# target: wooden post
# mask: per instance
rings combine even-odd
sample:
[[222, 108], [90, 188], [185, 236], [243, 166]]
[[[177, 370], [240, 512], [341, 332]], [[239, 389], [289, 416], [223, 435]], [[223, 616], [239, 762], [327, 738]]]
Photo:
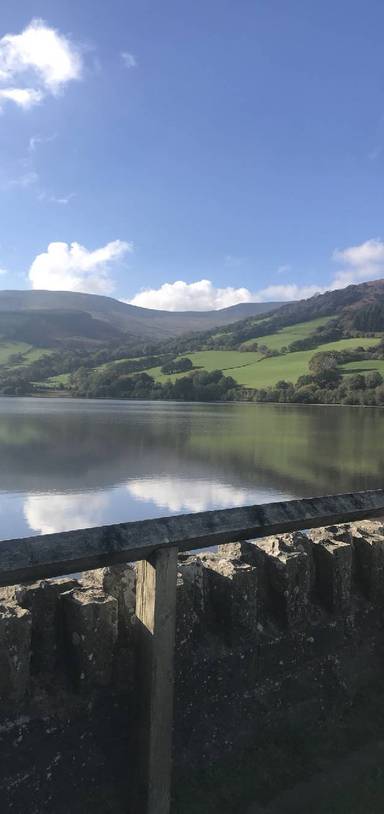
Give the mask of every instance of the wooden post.
[[172, 739], [173, 712], [175, 620], [176, 614], [177, 548], [168, 548], [155, 553], [150, 560], [143, 560], [138, 563], [137, 578], [136, 610], [138, 634], [138, 735], [139, 759], [138, 776], [140, 814], [169, 814], [171, 801]]

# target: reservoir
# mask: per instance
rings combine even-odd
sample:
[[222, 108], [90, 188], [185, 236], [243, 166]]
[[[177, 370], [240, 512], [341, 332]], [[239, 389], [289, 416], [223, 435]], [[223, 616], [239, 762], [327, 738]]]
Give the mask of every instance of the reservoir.
[[384, 487], [384, 410], [376, 408], [253, 404], [197, 404], [166, 402], [16, 398], [0, 398], [0, 540], [187, 512], [192, 512], [286, 499]]

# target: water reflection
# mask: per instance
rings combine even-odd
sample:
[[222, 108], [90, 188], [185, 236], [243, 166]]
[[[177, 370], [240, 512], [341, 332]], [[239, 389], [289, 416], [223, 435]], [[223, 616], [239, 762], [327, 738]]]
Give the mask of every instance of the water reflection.
[[[136, 500], [151, 502], [157, 507], [166, 509], [173, 513], [183, 512], [181, 511], [199, 512], [215, 508], [235, 507], [249, 504], [257, 498], [261, 502], [264, 494], [258, 490], [235, 488], [225, 483], [209, 481], [199, 479], [193, 480], [189, 479], [179, 480], [175, 478], [152, 478], [150, 479], [134, 480], [127, 484], [128, 491]], [[265, 492], [264, 497], [268, 500], [269, 494]]]
[[66, 531], [76, 528], [85, 528], [102, 524], [108, 504], [108, 498], [106, 494], [92, 495], [72, 495], [66, 494], [64, 495], [29, 495], [24, 502], [24, 516], [29, 526], [35, 533], [48, 534], [60, 531]]
[[2, 398], [0, 402], [0, 539], [36, 533], [43, 533], [185, 511], [199, 511], [284, 498], [380, 487], [383, 481], [384, 467], [382, 448], [384, 411], [364, 408], [328, 408], [273, 405], [204, 405], [80, 401]]

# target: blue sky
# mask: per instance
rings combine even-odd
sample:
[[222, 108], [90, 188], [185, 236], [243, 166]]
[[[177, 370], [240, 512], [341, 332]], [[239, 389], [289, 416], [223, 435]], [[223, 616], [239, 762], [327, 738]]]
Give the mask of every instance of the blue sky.
[[106, 293], [150, 307], [187, 308], [217, 307], [248, 299], [284, 299], [383, 275], [384, 267], [384, 51], [383, 47], [384, 5], [381, 0], [321, 0], [193, 0], [41, 0], [3, 1], [0, 22], [0, 263], [2, 288], [68, 288]]

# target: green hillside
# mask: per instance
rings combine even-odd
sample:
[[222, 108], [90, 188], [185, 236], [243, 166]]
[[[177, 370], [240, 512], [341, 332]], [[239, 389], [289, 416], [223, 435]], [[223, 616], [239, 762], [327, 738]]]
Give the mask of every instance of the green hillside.
[[7, 365], [16, 368], [22, 366], [27, 366], [41, 358], [43, 355], [52, 353], [53, 351], [48, 348], [37, 348], [22, 342], [9, 342], [0, 340], [0, 366]]
[[[212, 371], [218, 369], [233, 377], [238, 384], [248, 388], [262, 388], [272, 386], [281, 380], [296, 382], [299, 377], [308, 373], [310, 360], [314, 354], [314, 350], [286, 354], [274, 357], [263, 357], [261, 353], [233, 351], [205, 351], [188, 354], [188, 358], [192, 361], [194, 369], [199, 370]], [[348, 338], [318, 346], [317, 351], [337, 351], [352, 350], [359, 347], [375, 347], [382, 340], [378, 337], [369, 339]], [[170, 375], [163, 374], [159, 366], [146, 369], [146, 371], [155, 381], [163, 383], [169, 379], [173, 382], [186, 374], [181, 373]], [[277, 344], [278, 333], [270, 338]]]
[[[45, 393], [86, 397], [194, 400], [241, 400], [318, 403], [384, 404], [384, 280], [317, 295], [311, 299], [285, 305], [269, 313], [254, 314], [219, 327], [162, 339], [160, 330], [156, 341], [146, 341], [121, 331], [121, 319], [126, 313], [124, 304], [104, 298], [67, 294], [61, 302], [74, 310], [53, 312], [50, 308], [58, 300], [48, 297], [49, 292], [37, 292], [38, 298], [27, 301], [35, 307], [14, 314], [14, 297], [8, 301], [9, 308], [3, 320], [0, 311], [0, 391], [7, 394]], [[192, 314], [176, 314], [177, 321], [188, 320]], [[12, 340], [8, 334], [11, 329], [19, 335]], [[240, 306], [232, 310], [232, 317], [240, 313]], [[152, 319], [156, 325], [158, 312], [152, 312]], [[92, 311], [82, 312], [87, 302]], [[44, 333], [51, 339], [43, 344]], [[114, 314], [116, 325], [110, 324]]]
[[[242, 344], [242, 349], [252, 345], [256, 340], [267, 347], [272, 350], [279, 350], [290, 345], [294, 342], [304, 339], [314, 334], [316, 330], [326, 325], [332, 317], [321, 317], [316, 319], [283, 328], [272, 334], [268, 334], [261, 337], [256, 336], [247, 340]], [[256, 324], [260, 327], [260, 321]]]

